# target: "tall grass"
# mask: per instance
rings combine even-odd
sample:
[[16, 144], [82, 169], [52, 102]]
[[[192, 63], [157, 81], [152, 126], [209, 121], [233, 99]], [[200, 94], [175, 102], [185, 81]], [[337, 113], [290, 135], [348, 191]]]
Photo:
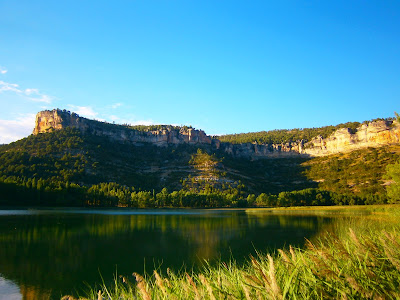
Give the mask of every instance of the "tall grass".
[[[252, 257], [243, 265], [237, 265], [235, 261], [222, 262], [215, 266], [205, 265], [201, 272], [193, 273], [184, 272], [176, 273], [170, 270], [163, 274], [157, 270], [150, 274], [140, 275], [135, 273], [128, 277], [117, 277], [112, 287], [102, 286], [92, 289], [83, 299], [211, 299], [359, 299], [400, 299], [400, 229], [398, 214], [391, 217], [384, 215], [381, 222], [371, 222], [366, 218], [358, 223], [353, 223], [354, 228], [339, 228], [338, 234], [326, 234], [315, 242], [307, 241], [304, 249], [294, 248], [290, 246], [286, 249], [279, 249], [273, 253], [258, 253], [256, 257]], [[66, 296], [62, 299], [73, 299]]]

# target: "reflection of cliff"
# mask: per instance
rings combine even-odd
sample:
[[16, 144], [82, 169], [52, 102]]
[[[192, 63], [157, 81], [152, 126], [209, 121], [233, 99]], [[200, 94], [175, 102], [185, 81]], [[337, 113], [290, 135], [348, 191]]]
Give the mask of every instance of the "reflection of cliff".
[[[129, 275], [133, 271], [143, 272], [144, 258], [148, 268], [152, 268], [163, 260], [167, 267], [180, 268], [184, 262], [189, 266], [197, 264], [199, 259], [209, 259], [218, 255], [218, 248], [221, 240], [235, 237], [235, 230], [228, 227], [235, 227], [236, 219], [200, 217], [194, 214], [188, 215], [122, 215], [82, 214], [57, 214], [45, 215], [27, 215], [18, 217], [18, 223], [14, 217], [2, 216], [2, 224], [0, 230], [0, 271], [8, 278], [18, 283], [26, 299], [43, 299], [51, 289], [55, 298], [57, 291], [63, 291], [63, 294], [73, 293], [75, 287], [81, 285], [85, 281], [99, 281], [99, 269], [105, 278], [115, 273], [115, 268], [118, 264], [118, 272]], [[43, 297], [37, 297], [41, 292]]]
[[12, 280], [19, 285], [25, 299], [37, 299], [48, 298], [50, 294], [56, 299], [61, 294], [74, 294], [74, 290], [85, 286], [83, 282], [93, 284], [100, 281], [99, 270], [106, 281], [112, 281], [112, 276], [117, 270], [119, 274], [130, 274], [135, 271], [142, 273], [144, 264], [148, 272], [161, 265], [163, 271], [168, 267], [176, 270], [181, 268], [184, 261], [188, 268], [196, 266], [204, 259], [213, 260], [221, 256], [223, 261], [229, 260], [231, 252], [238, 263], [247, 258], [255, 249], [265, 251], [291, 245], [301, 247], [304, 243], [304, 236], [310, 240], [317, 239], [321, 231], [338, 228], [338, 224], [344, 220], [340, 217], [313, 215], [306, 216], [263, 213], [251, 213], [239, 211], [199, 211], [195, 210], [176, 211], [169, 210], [157, 215], [144, 211], [139, 215], [78, 214], [53, 212], [45, 214], [14, 216], [2, 216], [0, 226], [0, 272], [7, 278]]
[[188, 268], [198, 265], [205, 259], [213, 260], [220, 257], [224, 260], [229, 260], [231, 251], [236, 260], [246, 259], [250, 253], [254, 253], [254, 248], [262, 250], [275, 247], [281, 247], [288, 243], [300, 246], [304, 243], [304, 236], [309, 237], [314, 236], [324, 222], [284, 220], [283, 216], [249, 216], [242, 212], [201, 212], [193, 210], [191, 214], [175, 214], [145, 215], [117, 215], [58, 213], [15, 216], [2, 216], [0, 226], [0, 269], [3, 275], [24, 287], [24, 293], [27, 299], [36, 293], [47, 295], [51, 289], [53, 297], [63, 294], [73, 294], [75, 288], [79, 289], [84, 281], [93, 284], [100, 281], [99, 270], [106, 280], [111, 280], [117, 265], [119, 274], [130, 274], [134, 271], [143, 272], [144, 262], [147, 270], [151, 270], [162, 262], [162, 268], [179, 269], [184, 262]]
[[21, 285], [20, 287], [22, 298], [24, 300], [28, 300], [47, 299], [51, 299], [51, 291], [39, 290], [33, 287], [28, 287], [24, 285]]
[[274, 224], [282, 228], [292, 228], [315, 231], [324, 223], [325, 219], [317, 221], [313, 219], [295, 218], [281, 215], [275, 216], [255, 215], [250, 218], [238, 218], [236, 212], [228, 217], [220, 217], [212, 213], [206, 218], [197, 214], [189, 215], [112, 215], [106, 217], [102, 215], [86, 215], [84, 224], [78, 224], [70, 223], [68, 228], [55, 225], [42, 228], [34, 227], [25, 228], [19, 231], [17, 237], [13, 233], [9, 235], [3, 233], [0, 237], [0, 242], [26, 241], [29, 245], [39, 241], [51, 243], [57, 236], [57, 248], [64, 249], [74, 252], [72, 263], [79, 266], [79, 247], [74, 247], [69, 244], [70, 239], [79, 239], [85, 236], [96, 237], [112, 237], [129, 232], [136, 231], [148, 232], [154, 231], [166, 234], [173, 234], [191, 244], [192, 249], [196, 249], [193, 255], [206, 259], [216, 257], [219, 244], [224, 243], [228, 245], [230, 240], [237, 238], [241, 239], [248, 235], [247, 228], [266, 227]]
[[[73, 218], [66, 224], [64, 220], [69, 217], [56, 218], [49, 224], [41, 224], [43, 218], [39, 216], [32, 217], [35, 224], [30, 223], [17, 231], [3, 232], [0, 236], [0, 243], [5, 245], [0, 252], [0, 262], [2, 252], [12, 253], [22, 251], [22, 249], [40, 247], [44, 245], [52, 245], [44, 247], [46, 252], [41, 263], [42, 267], [48, 267], [50, 273], [54, 266], [62, 266], [67, 257], [68, 263], [68, 272], [73, 272], [82, 265], [82, 250], [93, 252], [93, 256], [84, 259], [86, 263], [93, 260], [95, 256], [101, 256], [100, 251], [108, 252], [107, 247], [116, 239], [123, 236], [128, 239], [141, 239], [141, 246], [134, 245], [131, 254], [136, 253], [138, 257], [153, 253], [161, 259], [165, 258], [159, 252], [167, 253], [168, 249], [176, 247], [173, 243], [184, 244], [188, 250], [184, 255], [189, 256], [192, 262], [202, 259], [211, 259], [218, 256], [218, 249], [222, 241], [227, 245], [231, 239], [244, 234], [244, 228], [239, 227], [237, 218], [204, 217], [196, 214], [182, 215], [176, 215], [83, 215], [83, 222], [76, 223]], [[33, 254], [24, 252], [23, 257], [14, 262], [16, 267], [23, 268], [35, 278], [41, 278], [41, 274], [35, 273], [39, 270], [35, 265], [23, 260]], [[91, 243], [94, 239], [98, 242], [99, 249]], [[152, 249], [159, 243], [157, 250]], [[47, 260], [48, 257], [54, 257], [51, 261]], [[155, 237], [158, 242], [151, 242]], [[140, 260], [139, 265], [144, 262]]]

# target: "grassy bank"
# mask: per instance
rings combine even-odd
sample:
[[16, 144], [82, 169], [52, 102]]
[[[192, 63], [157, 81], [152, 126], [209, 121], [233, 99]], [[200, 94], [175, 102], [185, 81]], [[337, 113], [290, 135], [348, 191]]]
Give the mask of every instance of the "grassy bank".
[[400, 204], [378, 204], [376, 205], [348, 205], [326, 206], [306, 206], [284, 207], [256, 208], [250, 208], [246, 209], [246, 213], [270, 213], [283, 214], [298, 213], [303, 215], [308, 213], [313, 214], [335, 213], [343, 215], [349, 214], [352, 215], [360, 213], [366, 215], [378, 215], [385, 214], [391, 219], [396, 216], [400, 218]]
[[93, 287], [83, 299], [339, 299], [400, 299], [400, 213], [399, 206], [368, 207], [368, 215], [361, 215], [347, 224], [343, 223], [335, 230], [336, 234], [326, 234], [317, 241], [311, 242], [307, 240], [304, 249], [295, 249], [290, 246], [286, 249], [280, 249], [273, 253], [259, 253], [257, 257], [251, 257], [244, 265], [238, 265], [233, 261], [220, 263], [216, 266], [205, 266], [202, 272], [181, 272], [177, 274], [170, 270], [163, 274], [156, 270], [151, 274], [142, 275], [134, 273], [133, 276], [120, 276], [115, 279], [115, 284], [110, 287], [105, 286]]

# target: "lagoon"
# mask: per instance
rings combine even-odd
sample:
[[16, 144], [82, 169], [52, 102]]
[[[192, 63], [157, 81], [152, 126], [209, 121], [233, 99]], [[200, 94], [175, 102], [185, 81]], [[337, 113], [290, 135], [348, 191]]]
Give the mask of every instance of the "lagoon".
[[104, 282], [109, 285], [116, 273], [131, 277], [132, 272], [145, 273], [157, 269], [164, 273], [168, 267], [176, 271], [202, 268], [206, 261], [212, 265], [220, 260], [227, 261], [232, 257], [241, 264], [258, 250], [265, 252], [288, 246], [303, 247], [306, 239], [315, 240], [327, 232], [335, 233], [340, 224], [365, 216], [368, 212], [364, 210], [353, 210], [351, 214], [341, 214], [334, 210], [318, 211], [224, 210], [167, 209], [149, 210], [114, 209], [70, 209], [36, 209], [0, 210], [0, 299], [59, 299], [63, 294], [82, 295], [87, 287]]

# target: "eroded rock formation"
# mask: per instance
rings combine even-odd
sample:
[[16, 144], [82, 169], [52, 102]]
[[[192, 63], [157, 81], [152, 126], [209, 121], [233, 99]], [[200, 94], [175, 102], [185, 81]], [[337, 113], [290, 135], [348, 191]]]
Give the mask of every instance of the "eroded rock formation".
[[376, 147], [400, 143], [400, 124], [396, 121], [377, 121], [362, 125], [353, 133], [347, 128], [339, 129], [326, 138], [318, 136], [309, 141], [299, 141], [282, 144], [263, 144], [249, 143], [239, 144], [221, 143], [218, 139], [214, 139], [207, 135], [203, 131], [188, 127], [161, 126], [156, 130], [146, 131], [136, 130], [125, 126], [106, 123], [83, 118], [74, 113], [59, 109], [39, 112], [36, 117], [36, 121], [33, 134], [43, 133], [68, 127], [76, 128], [82, 131], [105, 136], [117, 141], [127, 141], [138, 144], [143, 143], [152, 143], [159, 146], [175, 145], [184, 143], [191, 144], [207, 144], [214, 148], [219, 149], [237, 157], [260, 158], [291, 157], [300, 155], [319, 156], [351, 151], [368, 147]]
[[212, 138], [208, 136], [203, 131], [188, 127], [161, 126], [159, 130], [146, 131], [136, 130], [125, 126], [90, 120], [64, 110], [55, 109], [51, 111], [47, 110], [38, 113], [36, 117], [35, 127], [32, 134], [46, 133], [55, 130], [59, 130], [68, 127], [76, 128], [84, 132], [106, 136], [114, 140], [121, 141], [128, 141], [134, 143], [152, 143], [161, 146], [166, 146], [169, 144], [180, 144], [184, 143], [191, 144], [211, 144]]
[[357, 129], [355, 133], [351, 133], [350, 129], [344, 128], [338, 130], [325, 139], [320, 136], [314, 138], [309, 142], [304, 144], [304, 149], [300, 152], [314, 156], [326, 155], [343, 152], [347, 152], [368, 147], [378, 147], [386, 145], [396, 144], [400, 144], [400, 124], [396, 121], [382, 121], [369, 122], [368, 124], [363, 124], [359, 127]]
[[327, 138], [320, 136], [314, 137], [310, 142], [302, 141], [290, 142], [282, 144], [259, 144], [255, 143], [235, 144], [224, 143], [221, 146], [223, 150], [235, 156], [245, 156], [253, 158], [292, 156], [300, 155], [317, 156], [321, 156], [339, 153], [348, 152], [359, 149], [370, 147], [378, 147], [387, 145], [400, 144], [400, 124], [396, 121], [377, 121], [364, 124], [357, 128], [356, 132], [353, 134], [349, 128], [344, 128], [337, 130]]

